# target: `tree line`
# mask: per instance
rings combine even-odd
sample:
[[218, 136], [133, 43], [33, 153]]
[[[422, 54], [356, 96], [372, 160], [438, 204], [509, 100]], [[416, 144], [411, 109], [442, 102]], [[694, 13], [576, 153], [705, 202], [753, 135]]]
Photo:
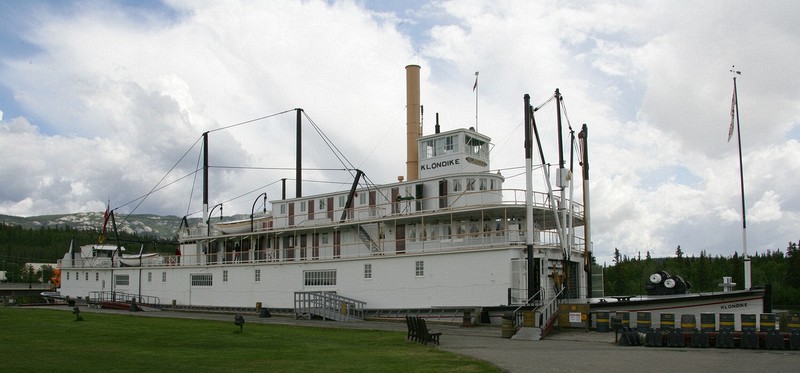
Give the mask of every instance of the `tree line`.
[[[67, 226], [40, 228], [36, 229], [24, 228], [17, 225], [10, 225], [0, 224], [0, 270], [6, 271], [6, 282], [19, 282], [23, 283], [44, 282], [48, 281], [52, 275], [53, 268], [33, 268], [24, 264], [29, 263], [56, 263], [68, 252], [71, 239], [75, 238], [74, 249], [79, 251], [79, 246], [100, 242], [100, 232], [95, 230], [77, 230]], [[130, 251], [138, 251], [141, 244], [145, 244], [145, 252], [174, 253], [177, 242], [176, 238], [173, 242], [161, 240], [149, 236], [118, 232], [120, 243]], [[112, 232], [107, 232], [105, 244], [116, 244], [116, 235]]]
[[[718, 256], [714, 257], [709, 256], [704, 249], [698, 257], [685, 255], [679, 245], [673, 258], [652, 258], [648, 251], [642, 259], [640, 254], [632, 258], [622, 254], [615, 248], [612, 266], [603, 267], [605, 295], [633, 295], [646, 294], [645, 287], [651, 274], [660, 271], [665, 271], [671, 275], [680, 276], [691, 283], [691, 292], [716, 292], [722, 289], [719, 285], [725, 275], [731, 277], [736, 285], [735, 289], [744, 289], [744, 271], [743, 258], [737, 253], [727, 257]], [[771, 284], [773, 288], [773, 304], [783, 306], [800, 306], [800, 251], [799, 242], [790, 242], [785, 250], [768, 250], [764, 253], [756, 253], [751, 256], [751, 271], [752, 287]]]

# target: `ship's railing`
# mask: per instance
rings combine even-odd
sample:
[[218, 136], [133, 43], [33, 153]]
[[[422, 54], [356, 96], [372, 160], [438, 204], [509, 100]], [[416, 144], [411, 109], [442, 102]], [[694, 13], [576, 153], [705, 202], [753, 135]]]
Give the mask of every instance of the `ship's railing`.
[[106, 302], [121, 303], [126, 303], [130, 304], [135, 302], [141, 305], [147, 305], [156, 307], [160, 305], [160, 299], [157, 297], [144, 295], [140, 295], [114, 291], [93, 291], [89, 293], [88, 300], [90, 304], [94, 304]]
[[364, 309], [366, 302], [338, 295], [334, 292], [322, 291], [310, 291], [306, 292], [294, 292], [295, 318], [305, 317], [310, 319], [314, 316], [322, 317], [327, 319], [346, 322], [363, 320], [364, 316]]
[[[181, 255], [162, 255], [157, 259], [143, 262], [143, 267], [157, 267], [275, 262], [291, 262], [307, 260], [326, 260], [368, 257], [376, 255], [398, 255], [501, 248], [516, 245], [524, 247], [526, 240], [526, 233], [515, 224], [508, 224], [506, 229], [498, 229], [489, 231], [459, 233], [457, 228], [447, 235], [440, 229], [437, 236], [427, 234], [423, 237], [419, 232], [413, 239], [407, 231], [406, 239], [396, 240], [373, 238], [380, 249], [377, 253], [365, 247], [363, 242], [354, 235], [349, 239], [353, 240], [340, 243], [337, 256], [334, 250], [333, 237], [329, 237], [329, 242], [315, 249], [312, 245], [310, 234], [305, 247], [301, 247], [299, 242], [295, 242], [295, 247], [281, 249], [256, 247], [254, 242], [258, 241], [264, 244], [272, 240], [250, 240], [252, 248], [243, 250], [224, 249], [226, 238], [231, 246], [235, 242], [243, 242], [242, 246], [249, 247], [243, 237], [218, 238], [211, 242], [198, 241], [197, 246], [205, 247], [199, 255], [186, 251]], [[59, 261], [60, 268], [110, 268], [112, 264], [111, 258], [95, 258], [93, 259], [63, 259]], [[553, 231], [539, 231], [534, 238], [534, 247], [546, 250], [561, 250], [559, 243], [559, 235]], [[583, 252], [584, 240], [580, 237], [575, 237], [570, 254], [579, 255]], [[114, 260], [114, 267], [120, 266], [119, 260]], [[416, 228], [422, 230], [424, 225]]]
[[539, 307], [535, 310], [535, 317], [536, 327], [544, 329], [548, 328], [549, 325], [557, 315], [558, 311], [558, 305], [564, 301], [560, 299], [566, 288], [567, 287], [562, 287], [553, 297], [549, 298]]
[[[372, 205], [361, 205], [351, 208], [346, 217], [346, 222], [355, 222], [394, 216], [399, 216], [422, 212], [441, 211], [457, 212], [461, 210], [467, 210], [482, 206], [505, 205], [526, 205], [525, 190], [515, 189], [503, 189], [499, 190], [481, 190], [454, 192], [444, 196], [435, 196], [418, 199], [414, 198], [395, 201], [388, 201], [381, 195], [378, 199], [384, 200]], [[343, 207], [337, 206], [331, 212], [317, 210], [313, 213], [296, 211], [292, 216], [279, 214], [272, 216], [270, 228], [279, 228], [328, 224], [339, 221], [344, 211]], [[550, 197], [547, 193], [532, 192], [532, 205], [538, 209], [549, 209], [554, 205], [558, 206], [559, 197], [555, 196], [555, 202], [551, 203]], [[582, 204], [573, 201], [573, 215], [582, 219], [584, 211]], [[201, 230], [196, 230], [189, 233], [206, 234]], [[324, 197], [310, 199], [305, 202], [314, 202]], [[568, 209], [570, 204], [568, 200], [563, 209]], [[285, 202], [288, 203], [297, 203], [297, 201]]]

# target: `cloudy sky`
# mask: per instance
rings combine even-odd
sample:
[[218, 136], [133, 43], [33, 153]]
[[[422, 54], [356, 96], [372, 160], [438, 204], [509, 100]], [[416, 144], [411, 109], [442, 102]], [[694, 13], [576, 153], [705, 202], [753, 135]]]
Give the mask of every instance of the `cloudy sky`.
[[[262, 167], [258, 170], [213, 168], [210, 203], [225, 202], [225, 214], [248, 213], [258, 193], [280, 197], [280, 178], [288, 178], [292, 197], [294, 172], [278, 168], [294, 166], [294, 112], [270, 116], [300, 107], [350, 161], [376, 183], [391, 182], [404, 173], [405, 65], [421, 65], [425, 131], [431, 134], [436, 112], [444, 129], [475, 126], [474, 72], [479, 70], [478, 129], [494, 139], [492, 169], [501, 169], [510, 187], [524, 188], [524, 180], [513, 167], [523, 166], [522, 96], [527, 92], [536, 106], [561, 89], [570, 124], [577, 131], [584, 122], [589, 126], [593, 236], [596, 255], [607, 263], [615, 247], [627, 255], [673, 256], [677, 245], [689, 254], [729, 255], [741, 249], [741, 206], [736, 138], [727, 142], [733, 84], [731, 66], [743, 72], [738, 81], [744, 160], [749, 249], [755, 251], [782, 249], [800, 238], [800, 28], [800, 3], [792, 1], [433, 1], [154, 1], [0, 1], [0, 214], [27, 216], [104, 210], [107, 200], [121, 213], [194, 214], [200, 209], [194, 175], [200, 149], [197, 142], [203, 132], [267, 116], [272, 117], [210, 134], [211, 165]], [[351, 179], [338, 163], [305, 118], [304, 194], [340, 189]], [[536, 114], [551, 161], [555, 163], [555, 108], [551, 103]], [[165, 185], [141, 203], [139, 197]]]

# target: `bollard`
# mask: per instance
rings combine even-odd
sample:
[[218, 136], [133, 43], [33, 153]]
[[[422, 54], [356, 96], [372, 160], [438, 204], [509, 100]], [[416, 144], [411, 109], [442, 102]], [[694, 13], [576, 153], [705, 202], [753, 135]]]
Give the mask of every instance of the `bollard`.
[[765, 348], [772, 350], [782, 350], [785, 348], [785, 344], [783, 334], [779, 331], [775, 330], [771, 330], [766, 332], [765, 339]]
[[758, 336], [753, 328], [753, 330], [748, 329], [748, 330], [742, 332], [741, 337], [741, 348], [746, 349], [759, 349], [759, 341]]
[[701, 330], [695, 329], [691, 335], [691, 346], [697, 348], [705, 348], [709, 346], [709, 337], [707, 333]]
[[717, 335], [716, 342], [716, 348], [734, 348], [735, 346], [734, 337], [732, 333], [731, 329], [721, 329]]

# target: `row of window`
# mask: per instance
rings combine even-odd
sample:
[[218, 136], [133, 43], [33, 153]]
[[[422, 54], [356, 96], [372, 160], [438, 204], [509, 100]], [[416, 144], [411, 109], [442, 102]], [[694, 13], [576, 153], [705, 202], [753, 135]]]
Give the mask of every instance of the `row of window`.
[[[468, 178], [464, 179], [456, 178], [455, 179], [451, 179], [452, 189], [453, 192], [459, 192], [463, 190], [469, 191], [482, 190], [480, 191], [491, 190], [495, 190], [499, 189], [499, 184], [498, 180], [486, 178]], [[465, 184], [466, 190], [464, 187]]]
[[[326, 270], [314, 270], [304, 271], [303, 276], [304, 286], [335, 286], [337, 282], [337, 271], [334, 269]], [[190, 274], [191, 286], [213, 286], [213, 274], [207, 273]], [[130, 286], [130, 278], [128, 274], [114, 275], [115, 286]], [[424, 277], [424, 261], [415, 261], [415, 277]], [[373, 274], [372, 269], [372, 264], [364, 264], [364, 279], [371, 279]], [[261, 270], [257, 268], [254, 272], [254, 279], [257, 283], [261, 281]], [[225, 284], [229, 281], [228, 270], [223, 270], [222, 277]], [[147, 283], [152, 282], [152, 272], [147, 272]], [[167, 276], [167, 272], [162, 272], [162, 282], [166, 282]], [[98, 280], [100, 273], [96, 273]], [[76, 278], [80, 275], [76, 272]], [[66, 278], [69, 279], [69, 273]], [[88, 271], [86, 275], [88, 279]]]
[[[333, 269], [325, 270], [309, 270], [303, 272], [303, 276], [304, 286], [335, 286], [337, 283], [337, 270]], [[191, 274], [191, 286], [213, 286], [213, 274], [206, 273], [204, 274]], [[424, 277], [424, 261], [415, 261], [415, 277]], [[372, 279], [372, 264], [364, 264], [364, 279]], [[117, 285], [128, 285], [128, 280], [127, 275], [122, 275], [117, 277]], [[256, 269], [254, 273], [254, 280], [258, 283], [261, 279], [261, 273], [260, 269]], [[228, 270], [223, 270], [222, 274], [224, 283], [228, 282]], [[124, 277], [124, 284], [120, 281], [120, 277]]]

